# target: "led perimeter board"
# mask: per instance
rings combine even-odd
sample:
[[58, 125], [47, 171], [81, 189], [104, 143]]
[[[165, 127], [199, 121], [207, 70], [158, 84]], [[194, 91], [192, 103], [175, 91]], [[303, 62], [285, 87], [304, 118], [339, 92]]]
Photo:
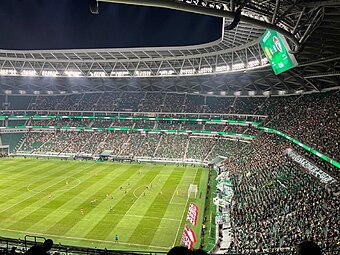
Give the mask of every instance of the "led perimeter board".
[[277, 32], [273, 30], [266, 30], [263, 36], [261, 37], [260, 44], [265, 53], [266, 56], [271, 65], [273, 70], [276, 75], [288, 70], [296, 66], [297, 66], [297, 62], [293, 54], [290, 54], [289, 51], [290, 49], [288, 44], [284, 37]]

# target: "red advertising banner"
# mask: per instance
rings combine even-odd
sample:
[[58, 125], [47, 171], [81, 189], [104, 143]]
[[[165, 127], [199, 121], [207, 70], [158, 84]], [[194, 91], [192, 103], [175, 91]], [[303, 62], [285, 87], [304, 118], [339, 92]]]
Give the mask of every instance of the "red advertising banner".
[[196, 226], [198, 217], [198, 208], [196, 204], [192, 203], [190, 203], [190, 204], [187, 216], [187, 220], [188, 220], [194, 225], [192, 226]]
[[187, 225], [185, 225], [184, 231], [182, 237], [182, 243], [187, 247], [192, 250], [193, 248], [193, 246], [196, 241], [196, 237], [193, 230]]

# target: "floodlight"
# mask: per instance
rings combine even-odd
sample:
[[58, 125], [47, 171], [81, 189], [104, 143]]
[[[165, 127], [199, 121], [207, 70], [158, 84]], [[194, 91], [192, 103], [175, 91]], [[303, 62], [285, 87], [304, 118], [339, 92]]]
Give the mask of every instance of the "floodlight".
[[36, 76], [37, 74], [35, 70], [23, 70], [21, 73], [21, 75], [26, 76]]
[[14, 69], [1, 69], [0, 71], [0, 75], [16, 75], [17, 73], [18, 72]]
[[174, 70], [160, 70], [159, 73], [159, 75], [168, 76], [169, 75], [173, 75], [174, 74]]
[[94, 72], [90, 72], [90, 76], [93, 77], [106, 77], [106, 73], [102, 71], [96, 71]]
[[111, 76], [121, 77], [122, 76], [128, 76], [130, 73], [127, 71], [112, 71], [111, 74]]
[[216, 70], [214, 71], [219, 72], [223, 72], [231, 70], [230, 69], [230, 67], [226, 65], [221, 65], [223, 66], [216, 66]]
[[212, 72], [212, 68], [210, 67], [204, 67], [202, 68], [197, 72], [201, 74], [204, 73], [211, 73]]
[[81, 74], [81, 72], [79, 71], [65, 71], [65, 75], [72, 77], [79, 77]]
[[246, 67], [251, 68], [257, 66], [261, 65], [260, 64], [259, 60], [252, 60], [254, 61], [249, 61], [248, 64], [248, 66]]
[[245, 67], [244, 63], [236, 63], [238, 64], [233, 64], [232, 66], [232, 70], [238, 70], [246, 68]]
[[152, 74], [152, 72], [150, 71], [140, 71], [136, 70], [135, 73], [136, 76], [151, 76]]
[[42, 71], [41, 75], [44, 76], [50, 76], [54, 77], [58, 75], [59, 73], [56, 71], [48, 71], [44, 70], [46, 71]]
[[193, 74], [197, 71], [194, 69], [181, 69], [180, 74], [187, 75]]

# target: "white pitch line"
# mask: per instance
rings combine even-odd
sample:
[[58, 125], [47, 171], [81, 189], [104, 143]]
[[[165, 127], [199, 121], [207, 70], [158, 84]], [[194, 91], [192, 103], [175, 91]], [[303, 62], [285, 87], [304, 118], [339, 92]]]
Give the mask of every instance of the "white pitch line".
[[178, 188], [180, 183], [178, 183], [178, 185], [176, 187], [175, 191], [174, 191], [171, 199], [169, 203], [170, 204], [172, 204], [172, 201], [174, 197], [176, 191], [178, 191]]
[[[184, 213], [186, 212], [186, 208], [189, 200], [189, 196], [188, 195], [187, 199], [182, 215], [178, 228], [173, 244], [174, 247], [178, 236], [178, 235], [181, 225], [182, 219], [183, 221]], [[194, 183], [197, 173], [198, 169], [197, 168], [194, 176], [193, 181]]]
[[138, 215], [123, 215], [129, 217], [145, 218], [155, 219], [164, 220], [175, 221], [179, 221], [179, 219], [167, 218], [158, 217]]
[[[71, 177], [66, 177], [62, 179], [59, 182], [66, 180], [70, 178], [72, 178], [77, 181], [79, 182], [74, 186], [71, 186], [71, 184], [68, 188], [64, 189], [59, 189], [53, 192], [54, 193], [58, 193], [68, 191], [74, 188], [75, 188], [80, 185], [81, 181], [79, 178]], [[29, 184], [27, 187], [27, 190], [33, 193], [38, 194], [44, 192], [42, 191], [35, 191], [34, 189], [30, 189], [30, 186], [33, 184]], [[56, 183], [58, 183], [57, 181]]]
[[169, 247], [160, 246], [156, 246], [141, 244], [120, 242], [116, 243], [112, 240], [113, 241], [94, 239], [84, 238], [76, 237], [72, 237], [60, 235], [56, 235], [43, 233], [35, 232], [29, 232], [25, 231], [15, 230], [4, 228], [0, 228], [0, 230], [12, 232], [16, 233], [31, 234], [29, 235], [43, 236], [56, 237], [68, 239], [73, 240], [87, 241], [103, 243], [108, 243], [120, 245], [122, 244], [124, 245], [131, 246], [148, 247], [153, 248], [164, 249], [169, 250]]
[[[26, 199], [20, 200], [16, 203], [10, 205], [12, 206], [10, 206], [4, 209], [0, 210], [0, 214], [1, 213], [9, 209], [14, 207], [24, 201], [26, 201], [33, 197], [37, 195], [37, 193], [31, 192], [29, 189], [28, 191], [32, 193], [32, 195], [25, 198]], [[53, 182], [52, 184], [43, 189], [42, 189], [41, 193], [42, 192], [49, 189], [50, 188], [55, 185], [56, 185], [56, 182]], [[77, 172], [73, 174], [73, 175], [77, 175], [79, 173]], [[71, 174], [71, 176], [67, 177], [69, 178], [73, 177], [72, 176]], [[83, 171], [82, 169], [81, 171]], [[59, 182], [61, 182], [60, 180]]]
[[[145, 194], [146, 187], [143, 193], [141, 193], [141, 194], [133, 203], [130, 207], [126, 212], [124, 215], [125, 216], [126, 216], [135, 204], [142, 196], [144, 194]], [[148, 185], [150, 185], [155, 179], [158, 175], [156, 175]], [[141, 188], [139, 187], [135, 189]]]

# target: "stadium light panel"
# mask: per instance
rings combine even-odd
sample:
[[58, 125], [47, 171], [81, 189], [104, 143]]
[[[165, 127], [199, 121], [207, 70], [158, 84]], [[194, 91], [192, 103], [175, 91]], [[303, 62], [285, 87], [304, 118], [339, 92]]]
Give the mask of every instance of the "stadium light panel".
[[38, 95], [40, 94], [40, 91], [33, 91], [33, 94]]
[[239, 63], [232, 65], [232, 70], [237, 70], [244, 69], [245, 68], [245, 64], [243, 63]]
[[94, 72], [90, 72], [90, 76], [93, 77], [106, 77], [106, 73], [102, 71], [96, 71]]
[[57, 71], [42, 71], [41, 75], [44, 76], [50, 77], [54, 77], [58, 75], [60, 73]]
[[1, 69], [0, 71], [0, 75], [16, 75], [17, 73], [18, 72], [14, 69]]
[[268, 59], [267, 58], [263, 58], [262, 60], [261, 58], [261, 64], [264, 65], [268, 63]]
[[215, 6], [216, 9], [220, 10], [224, 10], [224, 5], [220, 3], [217, 3]]
[[48, 95], [50, 95], [54, 94], [54, 92], [49, 90], [47, 91], [46, 91]]
[[260, 44], [271, 65], [273, 70], [276, 75], [286, 71], [298, 65], [294, 55], [290, 53], [290, 48], [284, 36], [280, 35], [277, 31], [267, 29], [261, 38]]
[[27, 93], [26, 92], [25, 90], [19, 90], [19, 92], [18, 90], [19, 94], [23, 95]]
[[248, 91], [248, 95], [251, 96], [255, 96], [256, 92], [254, 91]]
[[175, 73], [174, 70], [160, 70], [159, 73], [159, 75], [168, 76], [169, 75], [173, 75]]
[[260, 61], [256, 59], [257, 60], [249, 61], [247, 67], [250, 68], [255, 67], [260, 65]]
[[111, 76], [122, 77], [123, 76], [127, 76], [131, 74], [127, 71], [112, 71], [111, 74]]
[[221, 91], [220, 94], [224, 96], [225, 94], [226, 96], [226, 91]]
[[271, 92], [270, 94], [270, 91], [264, 91], [263, 94], [265, 96], [270, 96]]
[[241, 91], [235, 91], [234, 94], [234, 96], [240, 96], [241, 95]]
[[4, 93], [7, 94], [12, 94], [12, 90], [5, 90]]
[[80, 71], [65, 71], [65, 75], [69, 76], [70, 77], [78, 77], [82, 74], [81, 73]]
[[181, 69], [180, 74], [184, 75], [188, 75], [195, 74], [196, 70], [194, 69]]
[[153, 75], [152, 74], [152, 72], [150, 71], [137, 71], [139, 70], [135, 71], [135, 75], [138, 76], [143, 76], [144, 77]]
[[220, 66], [216, 66], [216, 70], [214, 71], [219, 72], [223, 72], [231, 70], [229, 69], [231, 68], [227, 65], [224, 65]]
[[23, 70], [21, 73], [21, 75], [26, 76], [36, 76], [37, 74], [35, 70]]
[[205, 67], [201, 68], [198, 72], [200, 74], [208, 73], [212, 73], [212, 71], [213, 71], [211, 67]]
[[280, 90], [279, 92], [278, 90], [279, 95], [284, 95], [288, 92], [284, 90]]
[[208, 3], [206, 2], [208, 1], [205, 0], [201, 1], [201, 5], [204, 7], [206, 7]]

